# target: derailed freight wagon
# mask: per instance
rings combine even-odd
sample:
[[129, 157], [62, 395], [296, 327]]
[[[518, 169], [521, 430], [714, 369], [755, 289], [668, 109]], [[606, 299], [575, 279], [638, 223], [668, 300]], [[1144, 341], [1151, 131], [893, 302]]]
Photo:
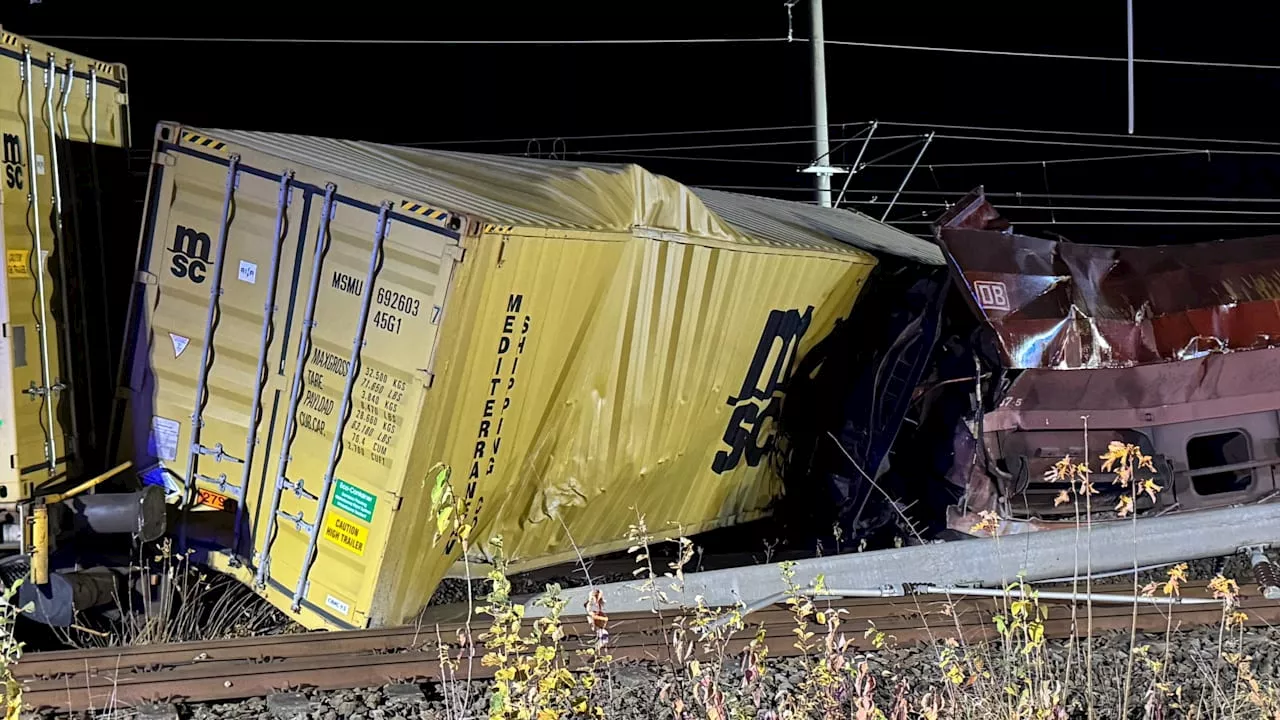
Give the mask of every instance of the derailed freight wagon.
[[214, 566], [243, 580], [308, 627], [346, 628], [399, 623], [418, 614], [459, 551], [455, 536], [439, 538], [430, 495], [437, 475], [447, 468], [476, 548], [501, 535], [506, 556], [525, 569], [625, 547], [627, 528], [641, 512], [661, 535], [694, 532], [759, 518], [782, 490], [766, 457], [773, 439], [782, 385], [797, 362], [849, 312], [876, 259], [854, 245], [931, 246], [857, 214], [689, 188], [635, 166], [575, 164], [406, 149], [367, 143], [162, 124], [158, 130], [139, 265], [128, 389], [134, 459], [187, 512], [178, 532]]
[[127, 199], [128, 98], [125, 67], [77, 55], [0, 30], [0, 142], [3, 146], [0, 213], [6, 268], [0, 279], [0, 576], [6, 584], [30, 573], [21, 601], [44, 599], [35, 615], [42, 619], [69, 621], [71, 586], [82, 587], [74, 576], [56, 573], [59, 564], [94, 564], [97, 554], [79, 554], [76, 544], [102, 547], [103, 533], [115, 534], [126, 548], [133, 532], [153, 540], [163, 524], [140, 522], [140, 508], [152, 510], [151, 518], [163, 520], [158, 493], [107, 498], [86, 491], [112, 477], [104, 465], [110, 444], [103, 431], [108, 425], [131, 263], [127, 252], [122, 263], [103, 249], [136, 238], [136, 210]]
[[[1074, 508], [1057, 500], [1062, 484], [1046, 481], [1046, 473], [1066, 457], [1092, 459], [1112, 442], [1136, 445], [1152, 458], [1151, 479], [1164, 490], [1157, 495], [1137, 495], [1136, 513], [1150, 515], [1272, 501], [1280, 490], [1280, 291], [1280, 236], [1274, 235], [1180, 245], [1129, 247], [1062, 242], [1019, 234], [978, 189], [957, 203], [940, 222], [937, 233], [975, 314], [985, 322], [1000, 359], [991, 381], [993, 405], [968, 427], [955, 427], [957, 461], [947, 474], [948, 483], [963, 492], [963, 500], [947, 510], [949, 527], [966, 532], [984, 510], [999, 513], [1002, 534], [1074, 527]], [[1097, 471], [1093, 506], [1108, 514], [1126, 491], [1110, 473]]]

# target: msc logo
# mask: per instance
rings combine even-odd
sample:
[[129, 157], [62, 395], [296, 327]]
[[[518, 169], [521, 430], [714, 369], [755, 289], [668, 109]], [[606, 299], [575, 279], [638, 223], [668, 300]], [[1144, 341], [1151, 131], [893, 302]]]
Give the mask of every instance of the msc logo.
[[22, 147], [19, 138], [16, 134], [3, 133], [4, 174], [6, 187], [10, 189], [23, 189]]
[[171, 249], [173, 253], [170, 270], [175, 278], [189, 278], [193, 283], [200, 284], [205, 280], [208, 269], [211, 242], [208, 234], [178, 225]]
[[782, 398], [778, 388], [789, 376], [795, 363], [799, 343], [811, 324], [813, 307], [809, 306], [803, 313], [795, 309], [771, 311], [757, 346], [748, 372], [736, 397], [729, 397], [727, 402], [734, 410], [722, 440], [729, 449], [717, 451], [712, 466], [713, 473], [722, 474], [737, 467], [745, 455], [747, 464], [754, 468], [772, 448], [774, 443], [772, 424], [776, 424]]

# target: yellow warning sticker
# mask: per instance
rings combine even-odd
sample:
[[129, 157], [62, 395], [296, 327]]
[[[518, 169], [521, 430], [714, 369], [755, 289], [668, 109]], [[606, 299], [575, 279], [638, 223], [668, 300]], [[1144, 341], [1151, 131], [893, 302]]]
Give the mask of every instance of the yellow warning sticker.
[[29, 267], [29, 262], [30, 250], [7, 250], [6, 255], [7, 273], [9, 278], [27, 278], [32, 277]]
[[359, 556], [363, 556], [367, 542], [368, 528], [364, 526], [342, 518], [334, 514], [329, 514], [325, 522], [324, 537], [334, 543]]

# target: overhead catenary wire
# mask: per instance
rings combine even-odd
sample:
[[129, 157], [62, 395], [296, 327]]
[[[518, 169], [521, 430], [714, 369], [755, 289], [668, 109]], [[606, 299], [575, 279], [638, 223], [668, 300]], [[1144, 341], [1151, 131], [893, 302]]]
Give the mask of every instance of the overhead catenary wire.
[[[502, 138], [482, 139], [402, 142], [397, 144], [411, 146], [436, 145], [491, 144], [517, 142], [525, 142], [531, 139], [586, 140], [690, 136], [720, 134], [811, 130], [814, 124], [793, 124], [785, 125], [668, 131], [657, 131], [593, 134], [542, 136], [533, 137], [529, 136]], [[865, 122], [831, 123], [830, 128], [839, 130], [871, 124]]]
[[[254, 44], [341, 45], [409, 46], [562, 46], [621, 45], [683, 45], [790, 43], [786, 37], [714, 37], [692, 38], [571, 38], [549, 39], [499, 38], [325, 38], [208, 36], [154, 36], [41, 34], [29, 36], [35, 40], [116, 42]], [[794, 42], [808, 42], [797, 38]]]
[[[625, 151], [601, 151], [591, 150], [575, 151], [571, 153], [579, 157], [610, 157], [695, 162], [713, 162], [783, 166], [797, 168], [807, 167], [807, 163], [779, 160], [675, 155], [659, 154], [649, 154], [641, 148]], [[916, 147], [925, 142], [926, 136], [907, 136], [915, 139], [909, 143], [860, 164], [858, 169], [862, 169]]]
[[[1203, 221], [1140, 221], [1132, 220], [1098, 221], [1094, 220], [1088, 221], [1056, 220], [1052, 221], [1019, 221], [1014, 224], [1025, 226], [1051, 226], [1060, 225], [1083, 226], [1249, 226], [1280, 227], [1280, 222], [1262, 222], [1225, 220]], [[889, 221], [889, 225], [898, 224], [932, 224], [932, 220], [902, 219]]]
[[[1135, 152], [1098, 156], [1034, 159], [1017, 159], [967, 162], [935, 162], [925, 165], [930, 169], [951, 168], [1071, 164], [1202, 155], [1211, 158], [1213, 154], [1248, 157], [1253, 156], [1265, 157], [1280, 156], [1280, 151], [1223, 147], [1180, 148], [1176, 147], [1119, 143], [1094, 143], [1049, 139], [940, 134], [935, 138], [945, 140], [1126, 150]], [[794, 162], [745, 158], [714, 158], [663, 156], [654, 153], [676, 151], [691, 151], [707, 149], [736, 149], [807, 144], [807, 139], [730, 143], [710, 143], [694, 145], [677, 145], [648, 148], [639, 147], [575, 150], [560, 154], [579, 157], [604, 156], [636, 157], [678, 161], [740, 162], [797, 166]], [[867, 167], [886, 169], [905, 169], [911, 165], [902, 163], [889, 164], [881, 162], [894, 154], [916, 147], [914, 142], [859, 165], [855, 172]], [[916, 139], [921, 141], [924, 136], [908, 135], [875, 136], [874, 141]], [[841, 141], [839, 149], [851, 142], [864, 138], [865, 130]], [[1197, 142], [1199, 138], [1171, 138], [1179, 142]], [[1231, 142], [1211, 139], [1204, 142], [1221, 143]], [[1257, 145], [1260, 141], [1247, 143]]]
[[[939, 133], [937, 139], [960, 141], [998, 143], [1020, 145], [1028, 145], [1123, 150], [1157, 152], [1193, 151], [1210, 154], [1253, 155], [1273, 156], [1280, 155], [1280, 146], [1275, 150], [1250, 149], [1226, 147], [1217, 148], [1201, 147], [1180, 147], [1152, 145], [1138, 145], [1126, 143], [1109, 143], [1033, 138], [1009, 137], [999, 137], [980, 135], [958, 135], [946, 133]], [[1195, 142], [1188, 138], [1187, 143]]]
[[1002, 133], [1097, 138], [1108, 138], [1131, 141], [1183, 142], [1201, 144], [1230, 144], [1268, 146], [1280, 148], [1280, 141], [1271, 141], [1251, 139], [1232, 139], [1160, 135], [1130, 134], [1090, 131], [967, 125], [894, 121], [876, 121], [882, 125], [899, 127], [986, 133]]
[[[556, 46], [663, 45], [762, 44], [800, 44], [809, 42], [808, 38], [766, 37], [644, 38], [538, 39], [495, 38], [481, 39], [427, 38], [315, 38], [199, 36], [78, 35], [72, 34], [42, 34], [30, 36], [36, 40], [69, 41], [185, 43], [334, 45], [423, 46]], [[1128, 57], [906, 44], [843, 40], [824, 40], [824, 45], [838, 47], [1051, 60], [1122, 63], [1129, 62]], [[1133, 58], [1135, 64], [1251, 70], [1280, 70], [1280, 65], [1221, 61], [1150, 58]]]
[[[1204, 150], [1172, 150], [1163, 151], [1077, 158], [1053, 158], [1037, 160], [1007, 160], [976, 162], [928, 163], [927, 168], [948, 168], [993, 167], [1023, 165], [1079, 164], [1095, 162], [1196, 156], [1210, 151]], [[641, 147], [623, 151], [607, 150], [593, 150], [571, 151], [568, 155], [585, 158], [596, 157], [609, 157], [694, 162], [698, 161], [803, 167], [803, 163], [790, 161], [743, 158], [708, 157], [653, 154]], [[882, 161], [917, 147], [924, 142], [924, 138], [917, 136], [907, 136], [916, 137], [915, 141], [859, 164], [855, 171], [860, 172], [869, 168], [887, 170], [911, 168], [912, 164], [900, 163], [883, 163]], [[1214, 151], [1226, 155], [1261, 156], [1280, 156], [1280, 152], [1252, 151]], [[800, 191], [804, 188], [781, 188], [786, 191]], [[760, 146], [776, 145], [781, 143], [765, 143]], [[935, 190], [927, 193], [934, 195], [941, 194]], [[851, 187], [850, 192], [858, 190]]]
[[[1251, 139], [1234, 139], [1164, 135], [1135, 135], [1090, 131], [986, 126], [896, 121], [874, 121], [884, 126], [994, 134], [1021, 134], [1037, 136], [1049, 136], [1123, 140], [1127, 143], [1146, 142], [1184, 143], [1198, 145], [1236, 145], [1280, 148], [1280, 142]], [[551, 140], [589, 140], [672, 137], [767, 132], [782, 132], [812, 130], [813, 124], [793, 124], [787, 125], [738, 127], [703, 129], [567, 135], [547, 135], [493, 138], [401, 142], [396, 144], [411, 146], [477, 145], [483, 144], [524, 143], [532, 139]], [[872, 125], [873, 121], [830, 123], [832, 130], [844, 130]], [[1114, 143], [1102, 143], [1099, 147], [1111, 149], [1127, 149]], [[1142, 146], [1145, 150], [1179, 150], [1187, 148], [1172, 148]], [[856, 134], [853, 139], [862, 138], [861, 134]]]
[[[1124, 63], [1130, 62], [1128, 57], [1091, 55], [969, 48], [856, 41], [826, 40], [825, 44], [829, 45], [888, 50], [928, 52], [1036, 59]], [[1147, 58], [1133, 58], [1135, 64], [1257, 70], [1280, 70], [1280, 65], [1218, 61], [1186, 60]]]
[[[1073, 212], [1179, 214], [1230, 215], [1246, 215], [1250, 216], [1273, 215], [1280, 215], [1280, 210], [1245, 210], [1214, 208], [1151, 208], [1127, 207], [1036, 205], [1011, 205], [1000, 209], [1009, 211], [1048, 210]], [[910, 207], [924, 207], [938, 209], [943, 209], [938, 202], [910, 201], [899, 200], [896, 205]], [[874, 199], [846, 201], [845, 205], [889, 205], [890, 201]], [[892, 194], [886, 191], [885, 195]]]
[[[1204, 155], [1204, 150], [1178, 150], [1176, 151], [1164, 151], [1070, 158], [1052, 158], [1032, 160], [1002, 160], [963, 162], [949, 162], [929, 163], [926, 167], [954, 169], [963, 168], [1017, 166], [1021, 165], [1072, 164], [1154, 158], [1182, 157]], [[880, 169], [904, 169], [912, 166], [905, 164], [881, 164], [876, 166]]]
[[743, 158], [707, 157], [672, 155], [650, 155], [642, 153], [593, 153], [584, 151], [580, 157], [590, 157], [594, 155], [604, 157], [610, 157], [698, 162], [750, 164], [782, 166], [800, 168], [804, 166], [804, 162]]
[[[1196, 202], [1250, 203], [1280, 203], [1280, 197], [1274, 198], [1202, 196], [1187, 196], [1112, 194], [1048, 193], [1025, 192], [983, 191], [987, 197], [1027, 198], [1045, 198], [1081, 200]], [[940, 191], [936, 190], [905, 190], [903, 195], [925, 195], [936, 196], [940, 194], [961, 197], [971, 190]], [[850, 192], [857, 192], [867, 194], [885, 194], [894, 192], [894, 189], [860, 189], [850, 188]], [[758, 190], [784, 191], [791, 188], [777, 187], [754, 187]], [[749, 188], [754, 186], [708, 186], [714, 189]], [[796, 190], [803, 191], [804, 187]]]
[[[670, 146], [647, 148], [634, 147], [626, 148], [613, 148], [578, 150], [567, 151], [566, 155], [591, 155], [658, 152], [692, 150], [746, 148], [800, 145], [812, 145], [812, 138], [802, 140], [786, 140], [692, 145]], [[878, 138], [872, 140], [899, 140], [918, 139], [920, 135], [909, 135], [887, 136]], [[834, 138], [833, 141], [846, 144], [855, 140], [865, 139], [860, 135], [847, 138]], [[835, 152], [841, 148], [837, 147], [830, 152]]]
[[859, 172], [868, 167], [875, 166], [882, 161], [917, 147], [925, 143], [929, 136], [925, 135], [923, 136], [916, 136], [914, 141], [859, 164], [857, 168], [854, 168], [854, 172]]

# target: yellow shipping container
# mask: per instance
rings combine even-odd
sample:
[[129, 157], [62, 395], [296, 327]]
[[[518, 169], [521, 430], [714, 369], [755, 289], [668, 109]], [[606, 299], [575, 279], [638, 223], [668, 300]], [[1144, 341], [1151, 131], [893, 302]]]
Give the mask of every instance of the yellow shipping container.
[[638, 510], [659, 533], [695, 532], [759, 517], [782, 490], [767, 461], [783, 381], [798, 359], [848, 313], [876, 260], [863, 247], [915, 247], [928, 256], [927, 244], [854, 213], [690, 188], [632, 165], [589, 165], [409, 149], [358, 142], [161, 124], [158, 131], [140, 260], [140, 299], [129, 391], [136, 459], [179, 503], [188, 503], [186, 538], [214, 566], [241, 578], [308, 627], [347, 628], [401, 623], [418, 614], [459, 552], [456, 534], [439, 537], [431, 495], [438, 474], [447, 468], [461, 517], [479, 553], [486, 539], [502, 536], [507, 557], [526, 568], [620, 548]]
[[86, 181], [86, 167], [78, 167], [79, 177], [71, 173], [71, 161], [88, 143], [117, 149], [128, 145], [128, 111], [124, 65], [102, 63], [0, 30], [0, 130], [4, 162], [0, 201], [6, 269], [0, 280], [0, 450], [0, 507], [25, 514], [27, 508], [17, 506], [81, 469], [81, 453], [94, 429], [76, 426], [86, 419], [74, 406], [95, 390], [79, 380], [89, 362], [100, 363], [98, 371], [109, 397], [114, 361], [102, 347], [86, 353], [84, 325], [103, 322], [96, 312], [102, 305], [95, 296], [92, 307], [85, 307], [75, 293], [86, 293], [82, 277], [78, 283], [70, 236], [73, 224], [75, 186]]

